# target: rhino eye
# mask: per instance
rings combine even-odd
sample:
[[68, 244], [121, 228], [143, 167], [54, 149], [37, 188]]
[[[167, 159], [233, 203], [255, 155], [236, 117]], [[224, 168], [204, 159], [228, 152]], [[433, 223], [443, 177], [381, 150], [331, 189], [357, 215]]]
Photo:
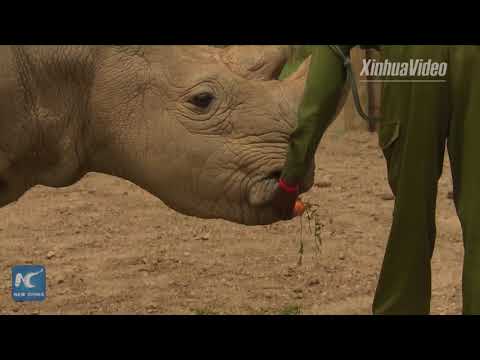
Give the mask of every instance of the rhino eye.
[[188, 101], [190, 103], [198, 107], [203, 109], [207, 109], [210, 105], [213, 100], [214, 100], [214, 96], [210, 93], [206, 92], [202, 92], [204, 93], [197, 94], [191, 97]]

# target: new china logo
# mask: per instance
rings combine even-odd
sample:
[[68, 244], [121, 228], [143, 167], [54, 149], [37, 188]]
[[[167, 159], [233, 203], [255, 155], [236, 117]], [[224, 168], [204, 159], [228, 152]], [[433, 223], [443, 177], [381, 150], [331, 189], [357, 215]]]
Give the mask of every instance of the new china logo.
[[46, 277], [45, 268], [40, 265], [20, 265], [12, 267], [12, 296], [15, 301], [41, 301], [45, 300], [46, 284]]

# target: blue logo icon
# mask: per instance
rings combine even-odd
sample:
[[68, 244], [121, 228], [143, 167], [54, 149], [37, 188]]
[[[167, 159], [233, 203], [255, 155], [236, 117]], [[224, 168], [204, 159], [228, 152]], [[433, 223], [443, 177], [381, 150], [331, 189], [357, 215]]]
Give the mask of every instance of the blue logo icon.
[[45, 268], [40, 265], [20, 265], [12, 267], [12, 296], [15, 301], [41, 301], [45, 300], [46, 286], [46, 275]]

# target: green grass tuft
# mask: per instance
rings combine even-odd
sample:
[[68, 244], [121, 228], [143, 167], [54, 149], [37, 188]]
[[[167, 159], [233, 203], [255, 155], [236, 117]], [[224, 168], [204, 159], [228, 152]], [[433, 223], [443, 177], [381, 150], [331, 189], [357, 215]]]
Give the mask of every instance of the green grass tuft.
[[288, 305], [280, 310], [279, 315], [301, 315], [301, 310], [300, 306], [296, 305]]
[[198, 315], [220, 315], [219, 313], [210, 309], [202, 308], [198, 309], [192, 309], [193, 314]]

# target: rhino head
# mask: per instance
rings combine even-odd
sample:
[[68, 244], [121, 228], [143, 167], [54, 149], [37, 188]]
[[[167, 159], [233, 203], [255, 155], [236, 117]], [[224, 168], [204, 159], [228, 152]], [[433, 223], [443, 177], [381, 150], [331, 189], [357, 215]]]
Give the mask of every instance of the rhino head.
[[[289, 137], [295, 126], [297, 109], [300, 102], [308, 65], [304, 66], [283, 82], [276, 79], [287, 59], [286, 47], [232, 46], [223, 49], [204, 46], [136, 46], [112, 47], [44, 46], [40, 47], [0, 47], [0, 206], [14, 201], [35, 184], [57, 187], [71, 185], [89, 171], [105, 173], [129, 180], [161, 199], [166, 205], [181, 213], [202, 218], [218, 218], [249, 225], [268, 224], [277, 221], [270, 204], [272, 193], [285, 161]], [[313, 183], [313, 163], [312, 170], [302, 185], [302, 191], [307, 191]]]

